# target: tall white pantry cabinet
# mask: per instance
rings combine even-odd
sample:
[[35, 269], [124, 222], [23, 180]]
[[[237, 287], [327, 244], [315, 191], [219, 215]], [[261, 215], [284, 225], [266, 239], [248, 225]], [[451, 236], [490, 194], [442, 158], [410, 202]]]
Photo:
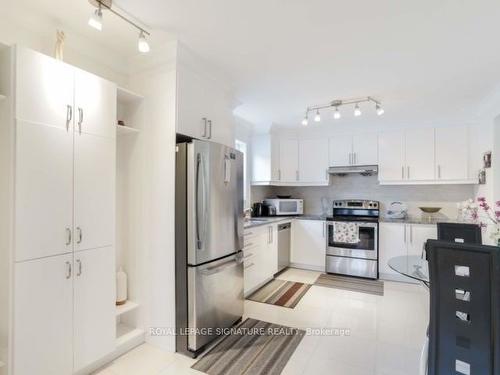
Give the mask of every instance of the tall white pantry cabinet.
[[5, 309], [0, 317], [4, 321], [0, 334], [10, 338], [0, 337], [0, 346], [10, 342], [8, 366], [12, 375], [62, 375], [76, 373], [115, 350], [115, 221], [116, 85], [96, 76], [28, 49], [13, 47], [1, 51], [0, 60], [1, 89], [8, 92], [1, 107], [0, 124], [2, 180], [0, 205], [2, 209], [1, 224], [6, 226], [2, 233], [9, 237], [1, 242], [1, 260], [9, 262], [8, 292], [4, 290], [0, 295], [10, 306], [8, 324]]

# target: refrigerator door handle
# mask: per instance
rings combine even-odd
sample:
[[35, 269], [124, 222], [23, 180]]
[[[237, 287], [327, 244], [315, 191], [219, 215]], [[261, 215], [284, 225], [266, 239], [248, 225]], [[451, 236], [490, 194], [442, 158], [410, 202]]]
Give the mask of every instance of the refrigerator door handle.
[[224, 183], [228, 184], [231, 180], [231, 162], [227, 155], [225, 156], [224, 165]]
[[[204, 170], [204, 164], [202, 155], [198, 152], [197, 156], [195, 178], [196, 178], [195, 185], [195, 206], [196, 218], [195, 222], [196, 240], [196, 246], [198, 250], [203, 250], [203, 239], [205, 230], [206, 210], [206, 194]], [[202, 189], [201, 200], [200, 197], [200, 184]], [[201, 227], [203, 223], [203, 231]]]
[[227, 269], [238, 265], [242, 263], [236, 260], [232, 260], [217, 266], [204, 269], [206, 270], [199, 271], [204, 275], [213, 275], [221, 272]]

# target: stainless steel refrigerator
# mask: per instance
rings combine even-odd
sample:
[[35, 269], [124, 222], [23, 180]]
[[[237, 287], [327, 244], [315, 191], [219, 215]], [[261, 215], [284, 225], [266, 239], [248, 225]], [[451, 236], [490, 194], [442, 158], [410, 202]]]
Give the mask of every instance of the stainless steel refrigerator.
[[221, 328], [228, 328], [241, 320], [244, 305], [243, 288], [243, 259], [242, 255], [243, 243], [243, 156], [241, 152], [223, 145], [197, 140], [177, 144], [176, 161], [176, 312], [176, 350], [194, 357], [219, 335]]

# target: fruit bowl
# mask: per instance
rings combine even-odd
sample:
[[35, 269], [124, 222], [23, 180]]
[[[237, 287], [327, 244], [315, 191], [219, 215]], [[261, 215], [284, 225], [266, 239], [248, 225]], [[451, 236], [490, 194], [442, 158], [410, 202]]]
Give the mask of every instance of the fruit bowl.
[[425, 213], [426, 213], [430, 214], [439, 212], [441, 209], [441, 207], [419, 207], [419, 209]]

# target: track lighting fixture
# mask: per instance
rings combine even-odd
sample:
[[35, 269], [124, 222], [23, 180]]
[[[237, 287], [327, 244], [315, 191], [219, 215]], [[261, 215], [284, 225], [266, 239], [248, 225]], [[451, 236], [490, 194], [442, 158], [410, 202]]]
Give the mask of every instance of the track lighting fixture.
[[90, 26], [100, 31], [102, 30], [102, 8], [100, 4], [99, 3], [99, 7], [94, 12], [91, 16], [88, 21], [89, 26]]
[[361, 111], [358, 103], [356, 103], [354, 111], [354, 116], [357, 117], [361, 116], [362, 114], [362, 112]]
[[121, 13], [112, 8], [112, 0], [89, 0], [89, 3], [97, 8], [93, 13], [88, 21], [88, 25], [100, 31], [102, 30], [103, 22], [103, 16], [102, 12], [103, 8], [109, 11], [123, 20], [128, 23], [139, 31], [138, 48], [139, 52], [143, 53], [147, 53], [151, 50], [149, 44], [145, 38], [151, 34], [145, 30], [134, 22]]
[[320, 122], [321, 121], [321, 117], [320, 115], [319, 108], [316, 112], [316, 114], [314, 118], [315, 123], [316, 122]]
[[354, 116], [358, 117], [362, 115], [362, 112], [360, 108], [360, 103], [367, 102], [371, 102], [375, 104], [375, 109], [378, 116], [384, 115], [384, 110], [380, 101], [377, 100], [372, 97], [368, 96], [369, 97], [364, 97], [348, 99], [344, 100], [334, 100], [327, 104], [321, 105], [317, 105], [307, 108], [305, 116], [302, 121], [302, 125], [306, 126], [308, 123], [308, 116], [310, 112], [315, 112], [314, 121], [319, 123], [321, 120], [320, 110], [331, 108], [334, 108], [333, 117], [336, 121], [342, 117], [339, 107], [346, 105], [355, 105], [354, 110]]

